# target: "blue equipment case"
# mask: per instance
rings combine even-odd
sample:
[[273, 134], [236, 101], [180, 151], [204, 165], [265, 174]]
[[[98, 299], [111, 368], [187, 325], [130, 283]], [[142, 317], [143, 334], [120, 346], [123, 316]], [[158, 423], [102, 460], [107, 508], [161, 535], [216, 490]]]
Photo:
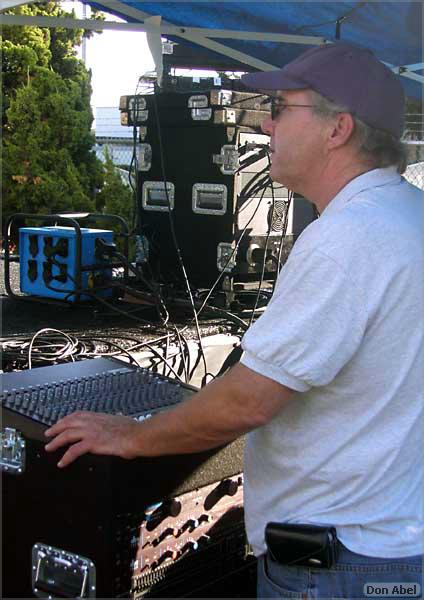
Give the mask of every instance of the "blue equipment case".
[[80, 290], [91, 290], [97, 295], [104, 297], [110, 297], [113, 293], [111, 287], [107, 287], [112, 278], [112, 269], [109, 262], [96, 256], [96, 242], [99, 238], [108, 244], [113, 243], [113, 232], [108, 230], [81, 228], [81, 249], [79, 266], [77, 233], [75, 227], [57, 226], [47, 226], [43, 227], [24, 227], [19, 229], [20, 268], [20, 291], [26, 294], [65, 300], [69, 302], [88, 300], [92, 299], [92, 294], [77, 294], [79, 273], [81, 278]]

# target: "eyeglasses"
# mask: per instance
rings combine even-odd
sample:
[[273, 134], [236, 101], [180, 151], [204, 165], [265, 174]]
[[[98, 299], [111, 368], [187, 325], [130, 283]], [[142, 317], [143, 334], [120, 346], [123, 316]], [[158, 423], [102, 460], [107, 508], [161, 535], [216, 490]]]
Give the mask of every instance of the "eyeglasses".
[[277, 97], [272, 97], [267, 99], [262, 103], [271, 103], [271, 116], [272, 120], [276, 120], [283, 112], [286, 108], [291, 107], [307, 107], [312, 108], [317, 105], [303, 104], [289, 104]]

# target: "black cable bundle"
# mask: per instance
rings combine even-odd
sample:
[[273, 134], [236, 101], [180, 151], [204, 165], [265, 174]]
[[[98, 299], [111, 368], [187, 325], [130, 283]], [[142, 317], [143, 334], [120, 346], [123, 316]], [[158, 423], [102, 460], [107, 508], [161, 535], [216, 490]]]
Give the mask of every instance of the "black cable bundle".
[[[249, 323], [233, 312], [213, 306], [208, 303], [217, 286], [226, 273], [226, 269], [237, 252], [250, 224], [257, 214], [267, 189], [271, 189], [273, 208], [275, 203], [273, 183], [269, 176], [269, 144], [247, 143], [239, 148], [239, 172], [268, 156], [268, 165], [254, 175], [243, 188], [238, 196], [235, 209], [235, 218], [246, 202], [258, 198], [257, 205], [234, 244], [234, 248], [223, 269], [205, 297], [191, 287], [178, 242], [168, 192], [161, 126], [155, 90], [153, 104], [157, 126], [159, 150], [171, 235], [184, 281], [187, 299], [179, 299], [171, 295], [166, 304], [159, 283], [147, 278], [139, 265], [130, 263], [116, 248], [110, 248], [110, 259], [114, 256], [127, 263], [129, 269], [135, 276], [135, 282], [143, 285], [143, 292], [125, 282], [115, 280], [104, 286], [88, 289], [57, 289], [51, 284], [46, 286], [51, 290], [67, 294], [65, 300], [73, 295], [84, 294], [116, 313], [142, 324], [152, 323], [139, 317], [135, 312], [156, 307], [161, 325], [165, 332], [163, 338], [165, 357], [154, 347], [154, 343], [136, 342], [128, 349], [113, 342], [107, 343], [106, 354], [121, 354], [134, 361], [131, 351], [146, 346], [163, 365], [164, 370], [179, 378], [183, 376], [186, 382], [190, 379], [190, 355], [187, 342], [183, 333], [189, 325], [179, 330], [170, 320], [168, 308], [172, 304], [188, 308], [192, 312], [199, 348], [198, 361], [203, 360], [204, 372], [203, 384], [209, 376], [198, 319], [200, 315], [224, 319], [236, 326], [236, 331], [245, 331], [253, 321], [261, 295], [268, 296], [262, 288], [264, 277], [271, 226], [270, 221], [266, 238], [259, 285]], [[23, 347], [28, 350], [27, 363], [30, 368], [33, 362], [63, 360], [77, 360], [98, 354], [98, 350], [92, 345], [100, 340], [78, 339], [64, 332], [49, 329], [38, 332], [32, 339], [22, 341]], [[140, 212], [137, 205], [137, 193], [139, 172], [137, 162], [137, 127], [133, 125], [133, 150], [130, 167], [129, 180], [134, 196], [134, 210], [131, 235], [140, 231]], [[118, 288], [126, 294], [144, 303], [131, 311], [118, 306], [113, 302], [100, 296], [97, 292], [108, 287]], [[171, 339], [178, 345], [181, 364], [177, 373], [167, 359]], [[14, 360], [23, 360], [16, 351], [15, 341], [2, 340], [3, 348]], [[286, 230], [289, 199], [282, 232], [276, 271], [279, 271], [283, 243]], [[135, 94], [134, 112], [137, 108], [138, 84]], [[74, 279], [68, 275], [69, 279], [75, 283]]]
[[192, 310], [200, 347], [202, 359], [204, 364], [205, 374], [205, 379], [207, 375], [207, 370], [206, 359], [203, 347], [201, 334], [198, 321], [198, 316], [196, 310], [190, 285], [179, 245], [177, 239], [167, 186], [165, 163], [163, 148], [161, 126], [157, 101], [156, 94], [154, 94], [153, 102], [157, 126], [160, 160], [166, 198], [168, 206], [168, 213], [171, 233], [178, 260], [181, 270]]

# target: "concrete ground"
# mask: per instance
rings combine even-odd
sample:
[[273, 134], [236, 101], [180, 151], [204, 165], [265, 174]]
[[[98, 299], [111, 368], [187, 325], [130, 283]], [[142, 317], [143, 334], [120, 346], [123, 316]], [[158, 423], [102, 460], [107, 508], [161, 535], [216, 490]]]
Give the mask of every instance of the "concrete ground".
[[[130, 339], [154, 345], [152, 349], [145, 347], [131, 354], [140, 365], [172, 377], [174, 372], [159, 357], [165, 355], [168, 362], [176, 372], [180, 373], [182, 369], [180, 346], [177, 340], [172, 340], [168, 345], [162, 344], [156, 345], [153, 341], [167, 332], [174, 333], [172, 326], [165, 329], [157, 322], [156, 313], [152, 310], [135, 313], [150, 321], [144, 324], [135, 322], [103, 305], [95, 303], [81, 303], [78, 307], [68, 303], [54, 304], [15, 298], [7, 295], [4, 280], [4, 260], [0, 260], [0, 288], [2, 308], [1, 334], [3, 342], [8, 339], [17, 337], [28, 342], [34, 334], [45, 328], [52, 328], [69, 334], [78, 339], [95, 339], [99, 354], [105, 351], [105, 346], [101, 341], [113, 342], [124, 348], [130, 348], [133, 343]], [[239, 342], [240, 336], [234, 334], [236, 328], [220, 319], [199, 322], [208, 372], [215, 376], [219, 373], [222, 365], [228, 355]], [[184, 318], [180, 316], [176, 324], [187, 340], [185, 359], [190, 371], [189, 383], [197, 387], [201, 387], [205, 372], [203, 360], [200, 360], [199, 344], [196, 330], [189, 317]], [[19, 264], [11, 262], [10, 267], [10, 286], [15, 294], [22, 296], [19, 290]], [[6, 370], [25, 367], [26, 358], [14, 364], [8, 364], [9, 355], [4, 349], [2, 369]], [[127, 303], [120, 303], [120, 310], [134, 310], [135, 306]], [[124, 351], [118, 358], [128, 361], [128, 356]], [[43, 364], [35, 361], [34, 368]]]

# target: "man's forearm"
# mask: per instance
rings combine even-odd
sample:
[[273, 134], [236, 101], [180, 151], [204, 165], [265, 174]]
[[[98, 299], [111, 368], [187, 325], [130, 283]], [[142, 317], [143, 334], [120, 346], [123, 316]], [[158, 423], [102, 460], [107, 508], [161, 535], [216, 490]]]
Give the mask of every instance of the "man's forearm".
[[259, 381], [261, 385], [264, 379], [260, 376], [256, 377], [254, 373], [242, 365], [238, 365], [225, 376], [216, 380], [174, 409], [155, 416], [141, 423], [134, 450], [137, 455], [150, 456], [169, 454], [198, 452], [222, 445], [269, 421], [288, 398], [291, 391], [273, 382], [269, 382], [269, 387], [266, 391], [266, 398], [257, 388]]
[[236, 411], [237, 401], [232, 395], [225, 381], [215, 381], [187, 400], [174, 409], [160, 413], [140, 423], [139, 434], [136, 439], [134, 451], [137, 455], [150, 456], [156, 456], [166, 454], [178, 454], [197, 452], [219, 446], [233, 440], [254, 427], [253, 423], [241, 419], [242, 415]]
[[198, 452], [222, 445], [253, 429], [266, 423], [278, 413], [292, 394], [291, 390], [238, 364], [226, 375], [210, 384], [179, 406], [154, 416], [140, 423], [128, 417], [86, 412], [75, 412], [63, 418], [45, 432], [46, 438], [52, 438], [46, 446], [47, 451], [52, 452], [62, 447], [68, 447], [57, 466], [65, 467], [85, 453], [113, 455], [128, 459], [140, 456], [154, 456]]

